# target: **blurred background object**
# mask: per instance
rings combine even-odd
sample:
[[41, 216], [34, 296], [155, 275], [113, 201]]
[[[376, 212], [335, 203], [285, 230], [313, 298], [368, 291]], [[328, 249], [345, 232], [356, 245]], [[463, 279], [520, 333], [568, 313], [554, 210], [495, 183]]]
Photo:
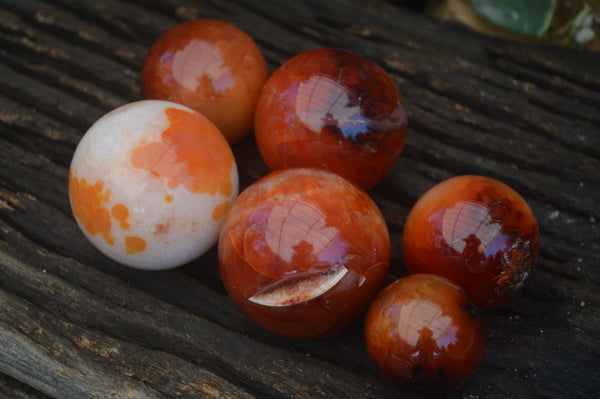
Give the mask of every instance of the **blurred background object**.
[[[424, 12], [436, 18], [460, 22], [473, 29], [489, 35], [525, 42], [568, 46], [582, 48], [592, 51], [600, 51], [600, 0], [531, 0], [527, 1], [513, 0], [431, 0], [422, 3]], [[403, 5], [415, 8], [419, 6], [414, 2], [408, 1], [399, 1]]]

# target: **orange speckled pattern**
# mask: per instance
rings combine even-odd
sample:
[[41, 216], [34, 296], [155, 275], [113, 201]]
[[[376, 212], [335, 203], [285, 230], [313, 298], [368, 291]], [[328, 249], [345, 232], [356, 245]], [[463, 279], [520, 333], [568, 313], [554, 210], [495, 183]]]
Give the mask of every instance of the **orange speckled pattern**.
[[103, 180], [97, 180], [93, 185], [88, 185], [85, 179], [79, 179], [70, 174], [69, 181], [69, 191], [73, 212], [81, 224], [91, 236], [101, 234], [105, 241], [110, 245], [114, 245], [114, 238], [111, 233], [111, 217], [106, 205], [110, 198], [110, 190], [103, 190], [104, 184]]
[[[129, 210], [125, 205], [120, 203], [113, 205], [110, 212], [106, 206], [110, 199], [110, 190], [103, 190], [104, 184], [102, 180], [98, 180], [92, 185], [88, 185], [85, 179], [78, 179], [70, 174], [69, 183], [69, 192], [73, 211], [76, 217], [90, 235], [101, 234], [105, 241], [110, 245], [114, 245], [115, 239], [111, 232], [112, 222], [112, 218], [119, 222], [119, 226], [124, 230], [128, 230], [130, 227], [127, 221], [129, 214]], [[147, 247], [146, 243], [142, 238], [133, 236], [126, 236], [125, 243], [127, 253], [132, 254], [144, 251]]]
[[129, 211], [127, 207], [123, 204], [118, 204], [113, 205], [111, 211], [113, 218], [120, 222], [120, 226], [123, 230], [127, 230], [131, 227], [127, 221], [127, 220], [129, 216]]
[[113, 206], [111, 212], [114, 218], [119, 221], [125, 221], [128, 219], [129, 215], [129, 211], [127, 207], [123, 204], [119, 203], [114, 205]]
[[451, 178], [433, 187], [420, 198], [412, 209], [406, 221], [403, 236], [403, 252], [409, 273], [434, 273], [447, 277], [462, 287], [481, 309], [489, 309], [504, 303], [518, 291], [532, 274], [536, 266], [540, 248], [539, 231], [535, 217], [524, 199], [513, 189], [503, 183], [489, 177], [468, 175]]
[[147, 170], [154, 176], [166, 179], [168, 188], [174, 189], [181, 185], [191, 193], [207, 193], [214, 196], [218, 191], [225, 196], [231, 195], [232, 189], [232, 183], [230, 179], [230, 173], [234, 163], [234, 158], [224, 138], [219, 132], [214, 125], [201, 115], [176, 108], [168, 108], [165, 112], [170, 122], [169, 127], [161, 133], [161, 142], [152, 142], [141, 145], [134, 149], [131, 156], [131, 162], [134, 167]]
[[128, 254], [134, 254], [146, 250], [147, 246], [147, 244], [145, 240], [139, 237], [133, 236], [127, 236], [125, 237], [125, 241], [126, 249]]
[[230, 207], [230, 203], [231, 202], [227, 201], [225, 202], [220, 204], [215, 207], [212, 213], [212, 219], [216, 221], [220, 219], [229, 211]]
[[268, 70], [265, 60], [256, 44], [245, 32], [230, 24], [218, 20], [201, 19], [180, 24], [172, 28], [159, 38], [148, 53], [142, 71], [142, 87], [145, 98], [168, 100], [182, 104], [196, 110], [213, 122], [230, 142], [236, 141], [251, 131], [253, 124], [254, 112], [258, 95], [268, 76]]
[[311, 338], [331, 334], [338, 331], [364, 312], [369, 302], [384, 283], [388, 273], [390, 258], [390, 243], [386, 224], [378, 208], [364, 191], [338, 175], [323, 170], [298, 168], [274, 172], [250, 186], [237, 198], [227, 216], [219, 240], [219, 262], [225, 287], [238, 306], [252, 319], [264, 327], [279, 334], [301, 338]]
[[166, 197], [164, 198], [166, 203], [171, 203], [175, 200], [174, 199], [173, 195], [168, 194], [164, 196]]

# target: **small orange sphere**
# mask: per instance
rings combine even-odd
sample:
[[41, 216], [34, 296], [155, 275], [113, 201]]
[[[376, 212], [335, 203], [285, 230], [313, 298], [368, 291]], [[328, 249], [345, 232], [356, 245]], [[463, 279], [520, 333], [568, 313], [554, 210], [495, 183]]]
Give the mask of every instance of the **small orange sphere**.
[[183, 104], [203, 114], [217, 126], [230, 143], [239, 139], [252, 131], [255, 109], [258, 95], [268, 76], [267, 65], [256, 43], [244, 32], [235, 26], [217, 20], [201, 19], [180, 24], [169, 30], [158, 39], [148, 53], [142, 71], [142, 90], [145, 98], [167, 100]]
[[477, 309], [462, 289], [444, 277], [431, 274], [416, 274], [399, 279], [384, 289], [373, 302], [366, 318], [365, 327], [366, 344], [370, 355], [386, 379], [394, 385], [412, 390], [438, 394], [444, 394], [464, 383], [476, 369], [484, 353], [486, 333]]
[[256, 140], [262, 157], [269, 168], [275, 170], [290, 167], [314, 167], [328, 169], [354, 182], [366, 190], [372, 188], [391, 171], [401, 152], [405, 141], [407, 122], [403, 98], [393, 81], [383, 69], [353, 53], [338, 49], [327, 48], [310, 51], [296, 56], [283, 65], [269, 78], [260, 95], [256, 110], [255, 129]]
[[316, 169], [293, 168], [274, 172], [248, 187], [235, 201], [227, 216], [219, 238], [218, 255], [223, 282], [234, 302], [254, 321], [272, 332], [296, 338], [315, 338], [339, 331], [365, 312], [370, 302], [385, 282], [389, 270], [390, 244], [387, 226], [377, 206], [363, 190], [334, 173]]
[[462, 287], [480, 309], [489, 309], [504, 303], [520, 289], [535, 269], [539, 253], [539, 232], [536, 220], [530, 208], [520, 195], [508, 186], [492, 178], [468, 175], [449, 179], [433, 187], [420, 198], [412, 209], [406, 221], [403, 236], [403, 250], [407, 268], [410, 273], [434, 273], [447, 277]]

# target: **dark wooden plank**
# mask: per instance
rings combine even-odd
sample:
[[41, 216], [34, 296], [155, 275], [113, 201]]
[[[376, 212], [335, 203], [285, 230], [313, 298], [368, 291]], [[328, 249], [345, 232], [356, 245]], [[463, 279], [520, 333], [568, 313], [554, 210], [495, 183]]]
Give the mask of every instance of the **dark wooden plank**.
[[[523, 194], [537, 216], [543, 238], [539, 268], [521, 294], [509, 303], [484, 315], [489, 340], [483, 363], [470, 381], [455, 394], [459, 397], [595, 397], [600, 387], [599, 293], [600, 273], [600, 55], [550, 47], [523, 45], [487, 38], [456, 25], [435, 21], [389, 2], [316, 1], [292, 2], [145, 0], [87, 2], [82, 0], [1, 0], [0, 9], [0, 267], [0, 396], [13, 397], [262, 397], [407, 397], [383, 382], [365, 352], [361, 322], [333, 337], [312, 341], [291, 340], [268, 333], [250, 322], [229, 300], [220, 281], [215, 249], [185, 267], [165, 272], [143, 272], [122, 267], [100, 255], [81, 235], [72, 217], [67, 196], [67, 177], [70, 157], [81, 135], [100, 115], [121, 104], [140, 99], [139, 73], [147, 49], [162, 32], [181, 21], [201, 17], [216, 18], [235, 23], [256, 39], [272, 69], [299, 52], [322, 46], [346, 47], [368, 57], [389, 71], [405, 96], [409, 109], [409, 133], [403, 155], [390, 175], [370, 193], [386, 217], [391, 232], [393, 261], [390, 281], [405, 274], [400, 243], [404, 219], [419, 196], [438, 181], [462, 173], [484, 174], [503, 180]], [[233, 146], [243, 188], [267, 172], [251, 136]]]
[[46, 395], [45, 395], [33, 389], [28, 385], [5, 374], [0, 374], [0, 398], [5, 399], [10, 399], [15, 397], [25, 399], [47, 399], [51, 397]]

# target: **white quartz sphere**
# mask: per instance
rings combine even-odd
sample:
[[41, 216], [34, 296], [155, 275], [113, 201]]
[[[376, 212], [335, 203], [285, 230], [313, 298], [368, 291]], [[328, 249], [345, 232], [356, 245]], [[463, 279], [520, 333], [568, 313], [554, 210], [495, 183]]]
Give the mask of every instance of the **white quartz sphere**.
[[216, 127], [206, 118], [190, 108], [167, 101], [145, 100], [125, 105], [110, 112], [97, 121], [82, 138], [74, 154], [69, 173], [69, 195], [75, 219], [88, 240], [104, 254], [122, 264], [141, 269], [158, 270], [176, 267], [199, 257], [215, 244], [225, 216], [238, 192], [238, 175], [236, 163], [228, 143]]

